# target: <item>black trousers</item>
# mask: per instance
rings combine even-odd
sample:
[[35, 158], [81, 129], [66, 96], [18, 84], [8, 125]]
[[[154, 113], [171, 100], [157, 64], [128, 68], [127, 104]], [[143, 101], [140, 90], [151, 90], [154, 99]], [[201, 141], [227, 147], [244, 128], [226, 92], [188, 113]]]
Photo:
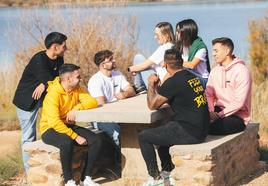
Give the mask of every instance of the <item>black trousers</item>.
[[184, 144], [191, 144], [200, 143], [204, 140], [199, 140], [192, 136], [178, 123], [174, 121], [170, 121], [165, 125], [155, 128], [151, 129], [147, 129], [139, 133], [138, 137], [142, 155], [145, 161], [149, 175], [155, 178], [159, 178], [159, 171], [157, 165], [156, 154], [154, 149], [154, 145], [159, 145], [158, 152], [161, 162], [162, 171], [170, 171], [175, 167], [172, 163], [171, 158], [169, 151], [170, 146]]
[[[244, 123], [244, 120], [239, 117], [235, 115], [231, 115], [231, 116], [220, 118], [216, 120], [210, 124], [209, 133], [209, 134], [216, 135], [225, 135], [237, 133], [242, 131], [245, 130], [246, 126]], [[215, 112], [219, 112], [222, 110], [218, 107], [215, 107]]]
[[[73, 149], [74, 145], [79, 145], [67, 135], [65, 134], [56, 132], [53, 128], [49, 129], [44, 133], [43, 133], [41, 137], [44, 143], [54, 146], [60, 149], [60, 159], [65, 183], [72, 179], [71, 165], [72, 161], [72, 157]], [[94, 133], [89, 130], [78, 126], [74, 125], [70, 127], [72, 128], [72, 130], [76, 132], [79, 135], [83, 137], [87, 140], [88, 154], [85, 167], [81, 178], [84, 180], [85, 176], [89, 176], [93, 167], [93, 165], [98, 155], [101, 145], [101, 139]]]

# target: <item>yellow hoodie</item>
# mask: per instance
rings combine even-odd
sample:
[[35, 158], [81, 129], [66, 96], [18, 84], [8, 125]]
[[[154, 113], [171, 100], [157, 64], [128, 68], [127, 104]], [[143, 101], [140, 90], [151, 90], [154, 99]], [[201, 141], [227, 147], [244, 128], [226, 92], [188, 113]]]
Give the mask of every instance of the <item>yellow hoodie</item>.
[[43, 102], [43, 106], [40, 124], [40, 129], [41, 135], [50, 128], [53, 128], [56, 132], [60, 133], [64, 133], [74, 139], [77, 137], [77, 133], [75, 133], [72, 129], [67, 127], [66, 118], [67, 113], [73, 109], [79, 110], [83, 110], [97, 107], [97, 103], [96, 99], [90, 96], [87, 91], [80, 87], [67, 94], [61, 85], [58, 77], [53, 81], [48, 82], [48, 86], [47, 93]]

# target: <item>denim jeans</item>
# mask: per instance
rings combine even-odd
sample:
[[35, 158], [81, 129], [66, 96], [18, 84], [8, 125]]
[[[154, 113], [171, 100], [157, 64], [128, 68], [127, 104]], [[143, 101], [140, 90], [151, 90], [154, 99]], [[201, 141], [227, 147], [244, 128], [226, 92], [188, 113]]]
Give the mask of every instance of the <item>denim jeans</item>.
[[[144, 88], [145, 86], [147, 90], [148, 88], [148, 78], [151, 74], [155, 73], [154, 70], [150, 69], [148, 69], [137, 73], [134, 77], [134, 84], [136, 88], [139, 88], [143, 86]], [[147, 59], [141, 54], [137, 54], [134, 56], [133, 65], [136, 65], [141, 63]]]
[[111, 137], [115, 144], [119, 147], [120, 145], [120, 128], [119, 124], [115, 123], [105, 122], [93, 122], [93, 126], [96, 130], [97, 129], [101, 130], [105, 132]]
[[22, 143], [21, 141], [22, 149], [22, 154], [23, 158], [24, 168], [27, 174], [29, 167], [28, 163], [29, 157], [29, 156], [27, 152], [24, 152], [24, 144], [31, 142], [34, 142], [36, 139], [36, 124], [38, 113], [38, 111], [41, 105], [42, 104], [38, 102], [33, 109], [34, 110], [28, 111], [26, 111], [21, 109], [17, 107], [17, 115], [19, 120], [22, 133], [22, 139], [21, 137]]

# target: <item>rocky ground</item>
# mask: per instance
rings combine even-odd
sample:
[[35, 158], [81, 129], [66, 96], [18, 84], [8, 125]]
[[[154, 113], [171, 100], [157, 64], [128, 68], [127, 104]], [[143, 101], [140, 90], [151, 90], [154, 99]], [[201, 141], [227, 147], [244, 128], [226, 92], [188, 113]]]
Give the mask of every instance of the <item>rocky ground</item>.
[[[0, 132], [0, 158], [5, 156], [15, 151], [18, 147], [20, 139], [20, 131], [4, 131]], [[266, 186], [268, 182], [268, 165], [266, 162], [266, 165], [264, 169], [254, 173], [254, 174], [250, 175], [242, 180], [238, 183], [235, 185], [252, 186]], [[103, 177], [95, 179], [104, 186], [120, 186], [124, 185], [120, 179], [112, 181], [110, 180], [115, 177], [113, 172], [108, 170], [106, 170], [103, 175], [105, 176]], [[24, 176], [20, 174], [11, 180], [0, 183], [0, 186], [3, 185], [9, 185], [26, 186]], [[136, 183], [132, 185], [136, 186]]]

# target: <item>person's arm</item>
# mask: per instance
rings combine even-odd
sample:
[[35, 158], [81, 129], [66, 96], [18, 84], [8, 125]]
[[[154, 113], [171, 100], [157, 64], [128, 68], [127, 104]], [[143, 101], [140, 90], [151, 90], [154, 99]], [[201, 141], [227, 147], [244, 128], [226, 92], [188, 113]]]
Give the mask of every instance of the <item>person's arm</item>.
[[207, 50], [204, 48], [200, 48], [202, 49], [199, 49], [196, 53], [194, 57], [191, 61], [185, 61], [184, 60], [183, 65], [185, 68], [194, 69], [198, 66], [201, 62], [206, 60], [208, 53], [207, 55]]
[[229, 116], [236, 113], [238, 111], [244, 106], [249, 96], [251, 96], [251, 87], [252, 81], [251, 83], [251, 78], [250, 74], [246, 68], [245, 66], [244, 68], [240, 68], [235, 80], [235, 84], [234, 93], [233, 97], [234, 97], [233, 101], [220, 112], [218, 113], [221, 118]]
[[148, 59], [147, 59], [141, 63], [134, 65], [129, 67], [129, 71], [133, 73], [142, 71], [147, 69], [151, 67], [154, 63], [154, 62]]
[[47, 83], [49, 80], [53, 80], [52, 72], [51, 71], [48, 66], [47, 62], [42, 58], [41, 54], [34, 59], [31, 60], [35, 60], [31, 63], [33, 66], [33, 70], [32, 72], [36, 78], [40, 83], [40, 84], [43, 83], [47, 88]]
[[90, 95], [84, 88], [80, 87], [77, 91], [79, 92], [79, 102], [76, 106], [75, 105], [73, 109], [80, 110], [84, 110], [88, 109], [95, 108], [98, 106], [97, 100]]
[[45, 90], [46, 88], [44, 84], [42, 83], [40, 83], [35, 89], [33, 93], [32, 94], [32, 98], [36, 100], [40, 99], [40, 98]]
[[206, 96], [208, 105], [209, 112], [214, 112], [214, 103], [216, 98], [215, 91], [213, 84], [213, 77], [214, 75], [212, 71], [211, 74], [209, 76], [205, 91]]
[[166, 104], [168, 100], [169, 99], [165, 97], [158, 94], [157, 91], [158, 87], [159, 79], [155, 74], [152, 74], [148, 79], [148, 84], [147, 99], [147, 103], [148, 107], [150, 110], [154, 110], [160, 108], [165, 102]]
[[201, 59], [197, 58], [194, 58], [193, 60], [189, 62], [190, 61], [184, 61], [183, 63], [183, 67], [187, 68], [192, 69], [196, 68], [197, 65], [201, 63]]
[[88, 85], [88, 91], [91, 95], [92, 96], [95, 98], [96, 98], [98, 105], [102, 105], [106, 103], [107, 102], [102, 89], [102, 85], [101, 82], [98, 81], [98, 77], [97, 79], [96, 76], [94, 76], [89, 80]]
[[134, 96], [136, 94], [134, 88], [132, 86], [128, 85], [127, 87], [122, 90], [124, 91], [119, 92], [121, 93], [115, 94], [115, 97], [119, 100]]
[[95, 108], [98, 106], [97, 100], [95, 98], [91, 97], [89, 93], [81, 87], [77, 90], [79, 95], [78, 100], [79, 98], [79, 103], [73, 107], [73, 109], [67, 113], [66, 120], [69, 123], [75, 123], [76, 115], [76, 111], [79, 110], [84, 110], [88, 109]]

